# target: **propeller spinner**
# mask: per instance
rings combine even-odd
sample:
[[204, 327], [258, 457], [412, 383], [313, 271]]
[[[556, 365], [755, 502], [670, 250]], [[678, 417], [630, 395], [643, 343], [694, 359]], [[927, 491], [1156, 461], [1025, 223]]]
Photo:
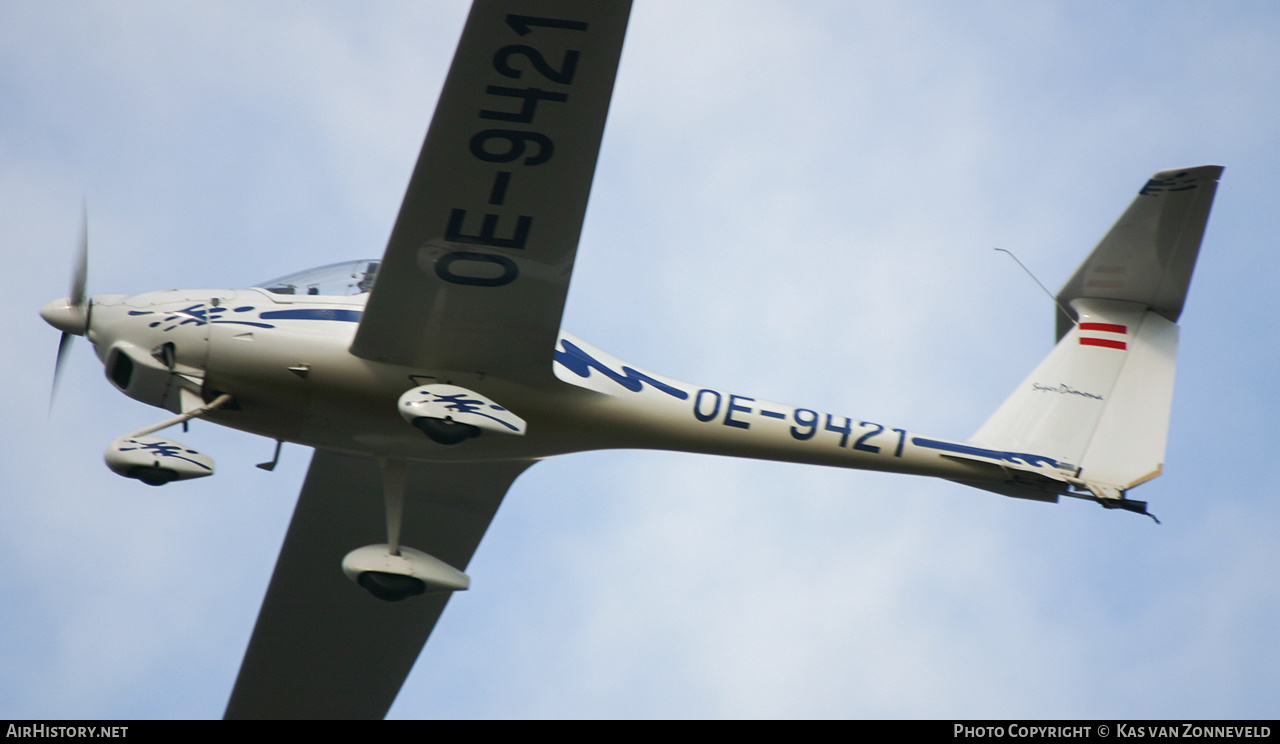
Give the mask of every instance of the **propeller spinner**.
[[91, 303], [86, 297], [88, 236], [87, 235], [87, 209], [82, 217], [82, 227], [78, 252], [73, 268], [70, 292], [69, 296], [46, 304], [40, 311], [41, 317], [52, 326], [62, 332], [57, 353], [51, 399], [56, 391], [64, 360], [75, 336], [84, 336], [88, 329]]

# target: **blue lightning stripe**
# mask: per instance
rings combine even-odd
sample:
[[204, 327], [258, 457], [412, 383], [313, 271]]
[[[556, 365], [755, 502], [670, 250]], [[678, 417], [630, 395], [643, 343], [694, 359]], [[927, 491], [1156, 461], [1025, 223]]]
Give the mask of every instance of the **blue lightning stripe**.
[[259, 317], [265, 320], [291, 319], [308, 320], [359, 322], [362, 316], [362, 311], [325, 308], [309, 308], [262, 312]]
[[1017, 464], [1024, 464], [1036, 467], [1047, 465], [1056, 468], [1070, 470], [1074, 467], [1066, 463], [1061, 463], [1050, 457], [1032, 454], [1007, 451], [1000, 451], [960, 444], [927, 439], [922, 437], [913, 437], [911, 442], [915, 445], [945, 451], [989, 458]]
[[622, 366], [622, 373], [617, 372], [591, 356], [585, 351], [567, 340], [561, 339], [564, 350], [555, 352], [555, 361], [580, 377], [585, 378], [589, 377], [593, 368], [626, 389], [635, 392], [640, 392], [645, 384], [683, 401], [689, 397], [688, 393], [627, 366]]

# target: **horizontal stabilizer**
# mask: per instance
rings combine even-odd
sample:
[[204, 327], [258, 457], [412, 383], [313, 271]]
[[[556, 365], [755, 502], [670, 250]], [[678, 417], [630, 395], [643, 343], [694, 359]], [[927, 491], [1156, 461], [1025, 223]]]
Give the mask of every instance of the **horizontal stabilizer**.
[[[1129, 207], [1057, 295], [1060, 305], [1068, 309], [1076, 299], [1105, 299], [1139, 303], [1175, 323], [1181, 313], [1218, 182], [1223, 170], [1221, 166], [1207, 165], [1189, 168], [1161, 171], [1148, 180]], [[1058, 314], [1057, 334], [1060, 340], [1069, 331], [1073, 320]]]

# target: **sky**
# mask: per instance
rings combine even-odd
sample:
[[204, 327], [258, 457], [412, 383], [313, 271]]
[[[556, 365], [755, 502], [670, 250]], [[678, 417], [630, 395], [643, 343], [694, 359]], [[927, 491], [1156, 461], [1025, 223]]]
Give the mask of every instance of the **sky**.
[[[631, 363], [681, 380], [955, 439], [967, 439], [1053, 345], [1053, 303], [998, 247], [1013, 251], [1052, 290], [1061, 285], [1156, 170], [1213, 163], [1226, 166], [1185, 310], [1165, 475], [1134, 491], [1164, 523], [1078, 501], [1049, 505], [903, 476], [648, 451], [588, 452], [540, 462], [516, 482], [468, 570], [473, 589], [454, 596], [390, 713], [390, 718], [649, 717], [1273, 718], [1280, 714], [1280, 509], [1274, 477], [1277, 346], [1275, 181], [1280, 165], [1280, 7], [1268, 2], [813, 2], [636, 0], [564, 317], [565, 328]], [[223, 712], [310, 455], [290, 444], [273, 474], [252, 467], [272, 455], [271, 441], [197, 421], [181, 440], [218, 460], [216, 477], [156, 489], [111, 474], [101, 456], [111, 439], [169, 415], [116, 393], [83, 338], [74, 348], [52, 411], [48, 399], [58, 334], [36, 315], [41, 304], [66, 295], [83, 202], [89, 208], [90, 293], [131, 293], [175, 287], [242, 287], [313, 266], [382, 254], [466, 13], [466, 2], [0, 2], [0, 252], [24, 277], [0, 297], [6, 340], [0, 394], [0, 719], [212, 718]]]

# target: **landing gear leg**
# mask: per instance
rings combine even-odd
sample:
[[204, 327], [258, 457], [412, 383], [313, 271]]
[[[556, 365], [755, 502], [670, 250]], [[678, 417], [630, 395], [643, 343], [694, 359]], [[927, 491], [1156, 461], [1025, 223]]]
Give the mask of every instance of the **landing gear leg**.
[[400, 601], [416, 595], [461, 590], [469, 588], [469, 578], [463, 573], [428, 554], [400, 544], [406, 486], [406, 464], [404, 460], [386, 459], [380, 461], [384, 476], [384, 497], [388, 543], [381, 545], [371, 545], [352, 551], [343, 559], [343, 570], [350, 579], [379, 599], [386, 601]]
[[403, 515], [405, 491], [405, 462], [401, 460], [388, 460], [381, 461], [384, 477], [384, 494], [389, 554], [394, 555], [400, 555], [400, 537]]

